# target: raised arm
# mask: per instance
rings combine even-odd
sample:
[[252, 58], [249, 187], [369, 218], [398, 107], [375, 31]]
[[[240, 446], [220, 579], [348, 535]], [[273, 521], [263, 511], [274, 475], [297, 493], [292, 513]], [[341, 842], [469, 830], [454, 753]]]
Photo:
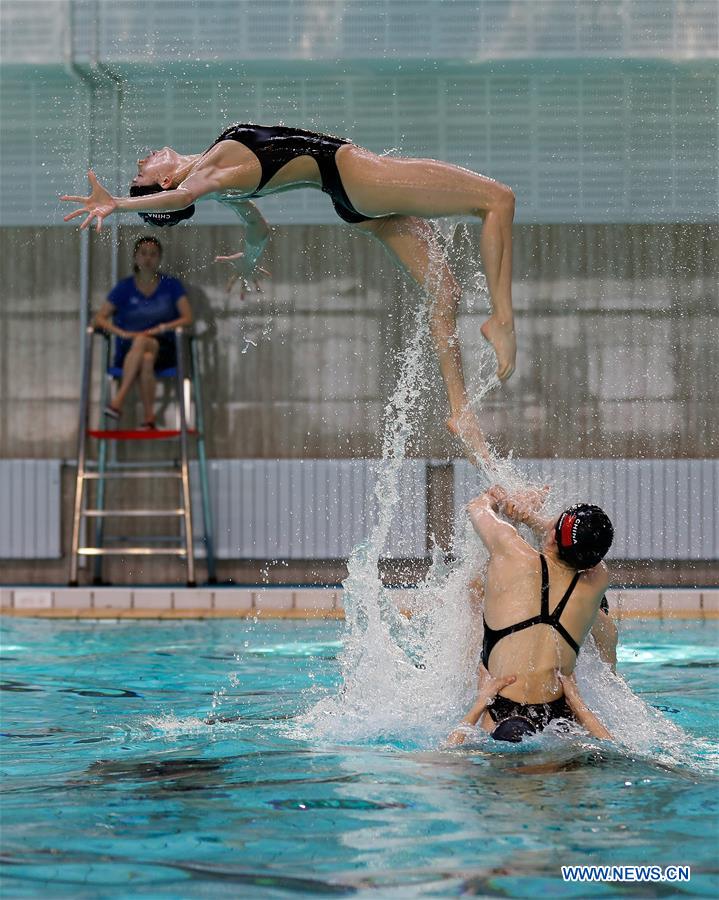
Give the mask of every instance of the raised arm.
[[135, 197], [113, 197], [99, 181], [91, 169], [88, 174], [91, 190], [90, 196], [62, 195], [60, 200], [82, 204], [81, 208], [65, 216], [64, 222], [83, 215], [87, 216], [81, 225], [81, 230], [86, 228], [96, 219], [96, 230], [99, 231], [105, 218], [118, 210], [138, 212], [173, 211], [184, 209], [204, 195], [222, 189], [222, 180], [212, 171], [197, 173], [187, 178], [179, 187], [153, 194]]
[[496, 552], [505, 544], [519, 539], [516, 529], [497, 515], [500, 503], [495, 488], [491, 488], [484, 493], [470, 502], [467, 507], [468, 513], [474, 529], [490, 553]]
[[610, 666], [612, 671], [616, 673], [618, 633], [616, 625], [608, 613], [600, 610], [597, 614], [591, 633], [594, 639], [600, 658]]
[[592, 735], [600, 739], [609, 740], [613, 739], [611, 734], [590, 709], [586, 706], [579, 693], [574, 674], [566, 676], [560, 672], [558, 675], [562, 684], [567, 702], [577, 721]]
[[242, 220], [246, 224], [244, 257], [253, 269], [262, 254], [271, 234], [271, 228], [256, 205], [248, 200], [239, 200], [221, 199], [222, 203], [232, 209]]

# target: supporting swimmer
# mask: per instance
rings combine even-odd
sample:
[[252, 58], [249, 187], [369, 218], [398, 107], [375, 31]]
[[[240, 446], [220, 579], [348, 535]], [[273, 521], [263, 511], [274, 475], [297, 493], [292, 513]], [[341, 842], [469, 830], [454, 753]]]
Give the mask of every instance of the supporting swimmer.
[[[528, 726], [517, 721], [524, 720], [538, 732], [554, 720], [575, 719], [595, 736], [607, 739], [609, 733], [582, 701], [572, 675], [580, 647], [592, 627], [604, 597], [608, 579], [606, 567], [600, 562], [612, 544], [613, 528], [606, 514], [599, 507], [583, 504], [566, 509], [556, 520], [539, 515], [545, 497], [541, 491], [510, 495], [497, 485], [470, 503], [468, 509], [473, 526], [490, 553], [484, 590], [482, 666], [494, 681], [511, 678], [475, 720], [498, 740], [520, 740]], [[543, 546], [539, 553], [521, 538], [515, 526], [499, 516], [500, 512], [517, 524], [527, 524], [542, 538]]]

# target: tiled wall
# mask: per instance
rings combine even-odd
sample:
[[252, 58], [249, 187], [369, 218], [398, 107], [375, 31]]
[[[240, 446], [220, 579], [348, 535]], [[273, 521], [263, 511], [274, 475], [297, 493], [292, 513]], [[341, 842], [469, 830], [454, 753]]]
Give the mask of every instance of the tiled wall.
[[[219, 588], [183, 589], [161, 588], [63, 588], [9, 587], [0, 589], [0, 605], [3, 613], [17, 615], [59, 617], [177, 618], [252, 616], [283, 618], [342, 617], [342, 590], [335, 588]], [[608, 592], [610, 611], [619, 618], [692, 617], [719, 618], [719, 589], [620, 589]], [[397, 604], [403, 606], [411, 590], [395, 590]]]

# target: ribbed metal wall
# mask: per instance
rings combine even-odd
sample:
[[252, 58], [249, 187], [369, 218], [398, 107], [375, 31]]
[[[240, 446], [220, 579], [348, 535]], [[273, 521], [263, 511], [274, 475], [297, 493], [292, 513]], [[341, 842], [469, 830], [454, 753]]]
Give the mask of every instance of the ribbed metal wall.
[[[714, 222], [718, 210], [719, 5], [712, 2], [636, 0], [457, 2], [400, 0], [221, 2], [7, 2], [0, 6], [3, 36], [1, 97], [3, 170], [2, 219], [8, 225], [49, 224], [62, 221], [58, 193], [85, 191], [85, 168], [91, 163], [112, 192], [125, 191], [140, 153], [166, 144], [188, 153], [202, 150], [232, 121], [278, 122], [342, 134], [374, 151], [441, 159], [468, 167], [510, 184], [518, 195], [518, 222]], [[262, 208], [274, 223], [337, 223], [328, 198], [305, 189], [262, 201]], [[202, 203], [195, 221], [213, 225], [233, 221], [233, 214], [216, 203]]]
[[0, 460], [0, 559], [51, 559], [61, 557], [61, 461], [56, 459], [48, 460], [17, 460]]
[[[409, 78], [368, 74], [336, 77], [208, 77], [200, 71], [185, 74], [183, 90], [168, 73], [156, 74], [141, 83], [122, 75], [124, 98], [119, 135], [102, 126], [103, 110], [89, 110], [86, 93], [62, 73], [39, 80], [25, 75], [4, 75], [0, 87], [3, 168], [2, 221], [7, 225], [60, 224], [67, 209], [56, 200], [59, 193], [85, 193], [87, 159], [112, 193], [124, 194], [136, 168], [136, 160], [150, 149], [169, 145], [183, 152], [201, 152], [231, 121], [280, 122], [343, 135], [380, 154], [435, 158], [467, 167], [509, 184], [518, 196], [517, 222], [715, 222], [719, 205], [717, 115], [719, 83], [715, 72], [657, 68], [655, 72], [610, 69], [598, 72], [577, 61], [561, 72], [528, 70], [524, 64], [492, 64], [484, 71]], [[259, 206], [273, 224], [335, 224], [338, 220], [327, 197], [317, 191], [301, 190], [262, 199]], [[202, 202], [193, 224], [220, 224], [238, 221], [232, 212], [216, 202]], [[112, 109], [113, 97], [105, 84], [103, 108]], [[119, 143], [119, 160], [112, 157], [115, 141]], [[136, 221], [127, 214], [120, 214], [121, 221]]]
[[70, 0], [3, 0], [1, 51], [6, 62], [32, 62], [45, 64], [63, 60], [69, 6], [74, 10], [73, 42], [80, 61], [146, 62], [149, 55], [160, 63], [191, 54], [203, 61], [273, 61], [425, 59], [467, 59], [589, 56], [619, 56], [689, 58], [717, 49], [719, 10], [712, 0], [463, 0], [266, 0], [260, 6], [253, 0], [166, 0], [147, 4], [132, 0]]
[[[376, 517], [375, 489], [378, 460], [308, 460], [212, 460], [209, 465], [210, 485], [213, 504], [217, 557], [223, 559], [341, 559], [347, 557], [358, 544], [367, 539]], [[423, 460], [408, 460], [403, 465], [400, 477], [401, 508], [395, 518], [384, 555], [394, 558], [420, 558], [426, 555], [426, 468]], [[196, 489], [193, 500], [197, 534], [202, 534], [199, 493]]]
[[[563, 506], [580, 501], [595, 503], [605, 509], [615, 525], [615, 540], [608, 557], [613, 559], [696, 560], [719, 560], [719, 460], [519, 460], [516, 466], [536, 483], [552, 484], [551, 504], [559, 511]], [[464, 527], [466, 503], [486, 487], [486, 480], [480, 481], [476, 470], [462, 460], [454, 465], [455, 527]]]
[[[376, 460], [212, 460], [209, 467], [217, 554], [220, 559], [342, 559], [369, 536], [375, 513]], [[719, 560], [719, 460], [522, 460], [517, 467], [535, 482], [545, 481], [553, 486], [552, 502], [556, 507], [583, 500], [597, 503], [607, 510], [615, 525], [615, 539], [610, 559]], [[60, 558], [60, 460], [1, 460], [0, 465], [0, 559]], [[384, 555], [391, 558], [423, 558], [426, 554], [427, 512], [426, 460], [406, 460], [401, 471], [399, 496], [401, 501]], [[466, 503], [487, 485], [467, 462], [454, 463], [455, 526], [464, 528]], [[200, 494], [196, 489], [193, 500], [197, 532], [202, 533]]]

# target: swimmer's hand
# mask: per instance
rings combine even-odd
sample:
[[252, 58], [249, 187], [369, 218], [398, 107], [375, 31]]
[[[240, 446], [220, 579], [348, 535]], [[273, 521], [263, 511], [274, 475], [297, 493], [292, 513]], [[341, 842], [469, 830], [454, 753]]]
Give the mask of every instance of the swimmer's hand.
[[215, 262], [230, 262], [235, 270], [231, 275], [226, 285], [226, 291], [229, 295], [238, 281], [240, 282], [240, 299], [244, 300], [247, 292], [253, 289], [261, 293], [263, 289], [260, 282], [260, 277], [271, 277], [271, 273], [262, 267], [258, 267], [242, 252], [230, 255], [219, 255], [215, 257]]
[[493, 676], [481, 662], [478, 671], [478, 699], [485, 698], [488, 703], [496, 697], [502, 689], [514, 683], [517, 679], [517, 675], [501, 676]]
[[444, 743], [448, 747], [454, 747], [462, 745], [469, 733], [461, 727], [457, 727], [449, 734]]
[[61, 195], [59, 200], [83, 204], [81, 208], [63, 217], [65, 222], [83, 215], [87, 215], [80, 227], [82, 231], [92, 223], [93, 219], [97, 219], [96, 226], [96, 232], [100, 231], [105, 218], [114, 212], [117, 207], [117, 201], [100, 183], [92, 170], [88, 170], [88, 178], [92, 192], [88, 197], [69, 195]]
[[485, 492], [485, 496], [489, 497], [496, 505], [498, 510], [503, 505], [509, 496], [507, 490], [499, 484], [493, 484]]
[[540, 512], [545, 503], [551, 489], [546, 485], [541, 488], [515, 492], [511, 493], [503, 492], [503, 496], [498, 496], [496, 500], [499, 510], [506, 518], [515, 523], [526, 525], [540, 537], [544, 535], [553, 525], [553, 520]]
[[446, 741], [446, 745], [452, 747], [460, 745], [464, 742], [467, 736], [467, 726], [474, 727], [484, 714], [487, 707], [501, 690], [516, 681], [516, 675], [504, 676], [492, 676], [481, 663], [478, 672], [479, 677], [477, 698], [473, 706], [458, 726], [451, 732]]
[[580, 695], [574, 673], [567, 675], [558, 670], [556, 674], [562, 685], [567, 703], [579, 724], [587, 730], [593, 736], [603, 740], [612, 740], [612, 735], [586, 705]]
[[550, 492], [550, 485], [544, 485], [540, 488], [532, 488], [522, 491], [516, 491], [506, 496], [504, 502], [505, 507], [510, 505], [515, 509], [527, 510], [531, 512], [537, 512], [543, 507]]

